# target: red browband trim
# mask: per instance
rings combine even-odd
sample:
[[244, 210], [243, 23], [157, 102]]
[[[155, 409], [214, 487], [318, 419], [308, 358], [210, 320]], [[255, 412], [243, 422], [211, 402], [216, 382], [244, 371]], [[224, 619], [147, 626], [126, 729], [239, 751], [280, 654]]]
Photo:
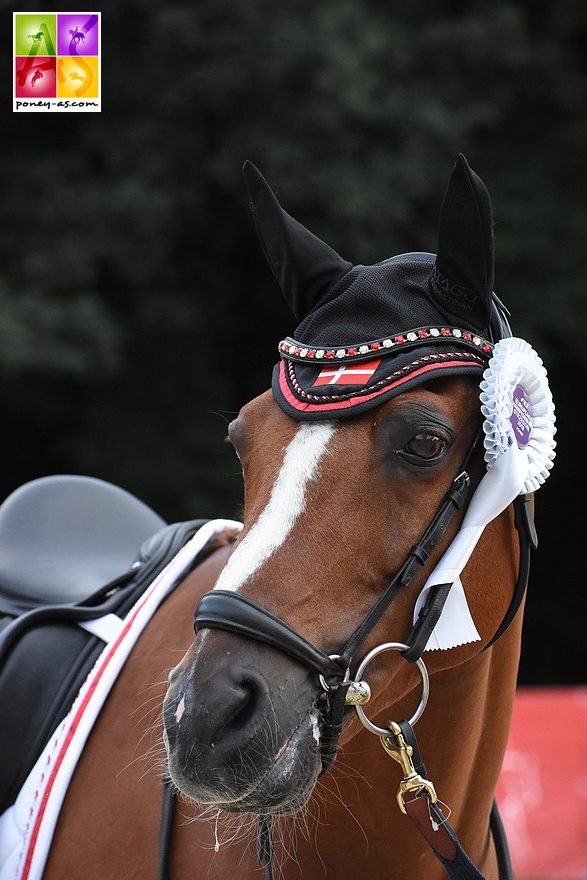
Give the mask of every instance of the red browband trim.
[[404, 384], [413, 379], [438, 369], [448, 369], [466, 366], [473, 366], [483, 370], [486, 365], [485, 361], [477, 355], [465, 351], [459, 352], [452, 352], [432, 354], [416, 360], [399, 370], [395, 371], [372, 385], [352, 391], [326, 395], [316, 395], [302, 389], [297, 380], [295, 373], [295, 366], [290, 360], [279, 363], [279, 387], [286, 401], [295, 409], [306, 412], [317, 412], [327, 410], [347, 409], [361, 404]]

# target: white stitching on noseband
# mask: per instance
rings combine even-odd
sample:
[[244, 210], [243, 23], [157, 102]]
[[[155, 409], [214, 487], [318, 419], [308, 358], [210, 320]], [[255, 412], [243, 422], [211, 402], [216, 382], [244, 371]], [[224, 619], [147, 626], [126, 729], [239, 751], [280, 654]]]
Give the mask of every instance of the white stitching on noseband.
[[333, 422], [304, 423], [299, 426], [295, 436], [286, 449], [282, 465], [272, 489], [269, 501], [252, 528], [231, 555], [214, 588], [235, 591], [282, 545], [299, 517], [305, 509], [307, 484], [316, 476], [319, 463], [336, 428]]

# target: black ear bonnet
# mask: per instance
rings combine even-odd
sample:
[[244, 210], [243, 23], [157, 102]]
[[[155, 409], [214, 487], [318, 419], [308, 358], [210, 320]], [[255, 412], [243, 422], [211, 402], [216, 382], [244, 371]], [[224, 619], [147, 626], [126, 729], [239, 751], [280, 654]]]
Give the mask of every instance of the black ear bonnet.
[[417, 252], [395, 256], [372, 266], [352, 265], [283, 210], [262, 174], [248, 161], [243, 168], [257, 231], [267, 261], [299, 323], [293, 335], [279, 343], [280, 362], [274, 369], [272, 389], [277, 402], [287, 414], [301, 421], [350, 417], [378, 405], [405, 390], [447, 374], [469, 374], [481, 377], [496, 341], [511, 334], [507, 319], [508, 313], [493, 292], [494, 246], [492, 210], [487, 188], [459, 154], [441, 208], [437, 255]]

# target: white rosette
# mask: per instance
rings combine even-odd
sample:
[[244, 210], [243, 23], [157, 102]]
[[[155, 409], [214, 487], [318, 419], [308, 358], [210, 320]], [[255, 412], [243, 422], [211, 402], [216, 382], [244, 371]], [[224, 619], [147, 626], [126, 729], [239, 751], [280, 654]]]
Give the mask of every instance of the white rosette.
[[498, 341], [480, 386], [481, 411], [485, 418], [483, 425], [485, 454], [487, 470], [471, 500], [459, 532], [427, 581], [415, 605], [414, 623], [432, 585], [449, 583], [453, 585], [440, 618], [426, 646], [426, 650], [451, 648], [480, 638], [470, 613], [460, 577], [485, 527], [504, 510], [519, 494], [533, 492], [546, 480], [555, 458], [555, 424], [554, 405], [543, 363], [532, 347], [524, 340], [513, 337]]
[[[513, 337], [501, 341], [495, 346], [494, 353], [480, 385], [481, 410], [485, 418], [483, 426], [484, 434], [485, 459], [489, 471], [494, 463], [513, 446], [523, 449], [527, 457], [526, 477], [520, 492], [528, 493], [536, 491], [545, 481], [553, 464], [556, 444], [554, 440], [555, 428], [554, 402], [549, 388], [546, 369], [534, 349], [524, 340]], [[518, 388], [525, 393], [518, 398], [527, 401], [531, 426], [525, 433], [516, 422], [515, 405], [514, 394]]]

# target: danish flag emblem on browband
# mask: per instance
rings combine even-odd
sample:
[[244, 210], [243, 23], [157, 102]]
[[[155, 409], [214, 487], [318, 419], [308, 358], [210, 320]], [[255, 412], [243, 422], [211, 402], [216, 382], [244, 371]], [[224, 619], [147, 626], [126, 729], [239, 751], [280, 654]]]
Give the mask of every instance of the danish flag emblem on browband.
[[335, 385], [339, 384], [348, 385], [362, 385], [366, 384], [376, 371], [381, 361], [381, 358], [370, 361], [337, 366], [329, 366], [322, 369], [312, 387], [323, 385]]

